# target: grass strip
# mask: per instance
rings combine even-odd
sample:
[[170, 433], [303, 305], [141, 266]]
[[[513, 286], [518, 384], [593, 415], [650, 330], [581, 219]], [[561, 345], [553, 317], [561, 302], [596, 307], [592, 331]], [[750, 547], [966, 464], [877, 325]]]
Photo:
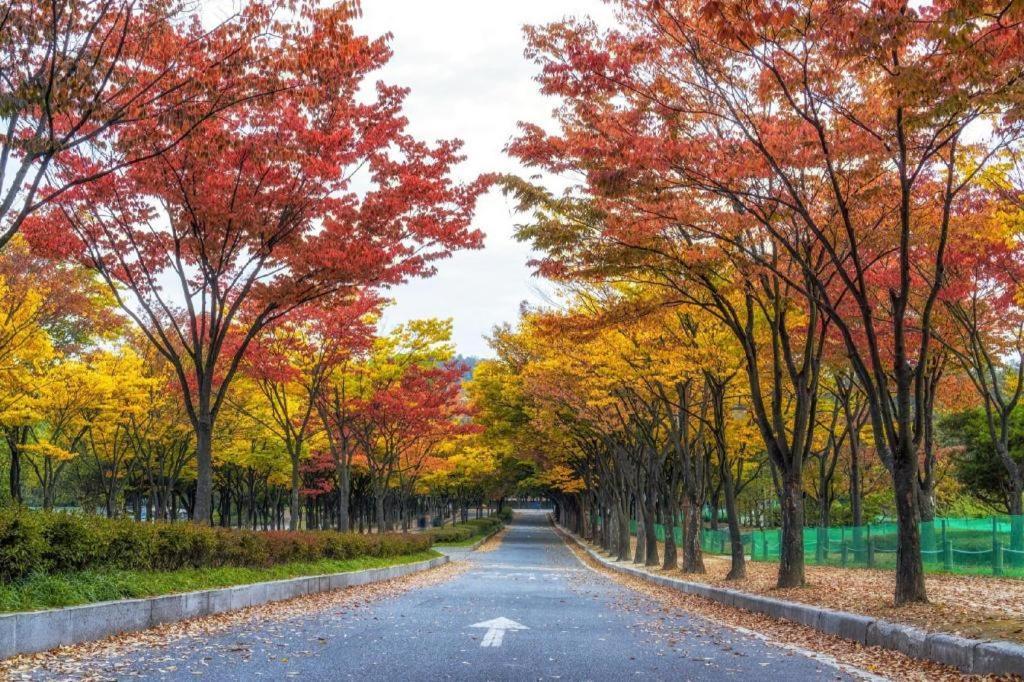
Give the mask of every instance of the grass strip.
[[489, 528], [481, 531], [464, 540], [456, 541], [436, 542], [434, 546], [439, 547], [455, 548], [460, 547], [469, 547], [484, 537], [500, 529], [500, 528]]
[[413, 554], [390, 557], [367, 557], [344, 560], [327, 559], [310, 562], [296, 562], [263, 568], [225, 567], [163, 571], [107, 570], [56, 574], [35, 574], [15, 583], [0, 584], [0, 612], [16, 612], [78, 605], [113, 600], [149, 597], [313, 575], [349, 572], [424, 561], [440, 556], [439, 552], [427, 551]]

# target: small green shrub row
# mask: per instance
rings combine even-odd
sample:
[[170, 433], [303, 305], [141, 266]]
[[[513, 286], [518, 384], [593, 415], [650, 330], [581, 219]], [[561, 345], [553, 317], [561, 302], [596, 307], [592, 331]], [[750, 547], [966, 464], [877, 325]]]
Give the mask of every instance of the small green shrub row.
[[139, 523], [129, 519], [111, 519], [55, 513], [22, 511], [0, 512], [0, 581], [17, 581], [31, 574], [62, 573], [101, 568], [168, 570], [230, 566], [243, 567], [267, 567], [290, 562], [329, 559], [347, 560], [362, 557], [389, 557], [424, 552], [430, 548], [433, 538], [427, 534], [402, 534], [366, 535], [325, 531], [278, 531], [264, 532], [216, 528], [185, 523]]
[[509, 507], [505, 507], [496, 513], [496, 517], [504, 523], [511, 523], [513, 516], [513, 510]]
[[425, 534], [432, 536], [434, 544], [456, 543], [466, 541], [476, 536], [485, 535], [498, 528], [504, 523], [498, 515], [471, 520], [451, 526], [432, 529]]

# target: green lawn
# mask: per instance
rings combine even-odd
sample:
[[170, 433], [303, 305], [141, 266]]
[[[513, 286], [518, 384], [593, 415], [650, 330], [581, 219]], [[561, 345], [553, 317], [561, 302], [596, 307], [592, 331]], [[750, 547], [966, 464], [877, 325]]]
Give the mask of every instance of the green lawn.
[[441, 556], [433, 550], [414, 554], [383, 558], [370, 557], [347, 560], [325, 560], [284, 564], [268, 568], [247, 568], [229, 567], [167, 571], [143, 571], [121, 570], [85, 571], [67, 574], [35, 575], [13, 584], [0, 584], [0, 612], [23, 611], [77, 605], [112, 600], [147, 597], [304, 576], [354, 571], [422, 561]]

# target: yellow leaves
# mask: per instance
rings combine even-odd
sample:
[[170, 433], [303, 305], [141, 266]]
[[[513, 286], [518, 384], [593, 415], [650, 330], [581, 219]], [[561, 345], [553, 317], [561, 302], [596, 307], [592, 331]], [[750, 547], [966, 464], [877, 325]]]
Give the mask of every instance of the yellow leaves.
[[39, 443], [30, 443], [22, 446], [22, 452], [31, 456], [35, 456], [53, 459], [59, 461], [69, 460], [75, 457], [75, 453], [63, 448], [48, 442], [41, 442]]
[[123, 349], [117, 352], [97, 351], [81, 359], [66, 359], [50, 368], [37, 382], [35, 392], [25, 400], [32, 408], [35, 425], [33, 430], [34, 442], [25, 449], [30, 454], [61, 460], [73, 458], [77, 444], [87, 435], [98, 458], [111, 452], [113, 441], [124, 435], [119, 431], [145, 410], [156, 380], [146, 375], [142, 360], [131, 350]]

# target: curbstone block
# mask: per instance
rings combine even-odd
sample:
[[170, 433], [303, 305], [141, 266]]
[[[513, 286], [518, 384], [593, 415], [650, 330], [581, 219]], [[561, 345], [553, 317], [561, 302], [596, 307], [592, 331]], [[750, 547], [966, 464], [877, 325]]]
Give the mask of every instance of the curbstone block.
[[71, 625], [71, 640], [76, 643], [101, 639], [116, 634], [146, 629], [150, 625], [152, 604], [148, 599], [134, 599], [81, 606], [67, 608], [67, 612]]
[[956, 667], [965, 672], [973, 672], [974, 666], [974, 648], [978, 644], [977, 640], [972, 640], [954, 635], [942, 633], [933, 633], [926, 636], [926, 645], [927, 657], [935, 661]]
[[826, 633], [834, 635], [863, 644], [868, 641], [868, 631], [875, 622], [874, 618], [862, 615], [825, 609], [819, 609], [817, 623], [814, 627]]
[[977, 674], [1015, 674], [1024, 677], [1024, 646], [1005, 641], [995, 641], [993, 642], [982, 642], [976, 645], [974, 651], [974, 667], [973, 672]]
[[20, 613], [16, 614], [16, 645], [19, 653], [31, 653], [43, 651], [74, 643], [72, 637], [72, 627], [69, 610], [65, 609]]
[[822, 609], [795, 602], [789, 602], [781, 600], [772, 599], [767, 611], [768, 615], [782, 618], [791, 622], [818, 629], [819, 620], [822, 618]]
[[252, 603], [251, 599], [253, 590], [251, 585], [242, 585], [210, 591], [210, 613], [221, 613], [243, 609], [249, 607]]
[[17, 622], [16, 614], [0, 615], [0, 659], [8, 658], [17, 654], [16, 626]]
[[923, 659], [927, 659], [927, 633], [920, 629], [898, 624], [893, 624], [892, 636], [893, 648], [909, 656]]
[[176, 622], [184, 619], [186, 610], [186, 594], [172, 594], [152, 598], [150, 612], [150, 626], [154, 626], [166, 623]]
[[249, 606], [255, 606], [264, 604], [269, 601], [269, 589], [266, 583], [256, 583], [248, 586]]

